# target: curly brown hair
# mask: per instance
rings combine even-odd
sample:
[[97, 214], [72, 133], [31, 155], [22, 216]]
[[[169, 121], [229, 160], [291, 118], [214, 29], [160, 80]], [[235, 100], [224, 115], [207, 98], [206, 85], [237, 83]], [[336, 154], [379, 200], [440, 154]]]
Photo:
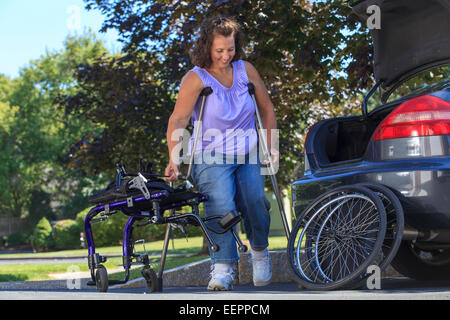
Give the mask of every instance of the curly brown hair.
[[200, 30], [200, 34], [190, 54], [191, 60], [193, 64], [201, 68], [209, 67], [212, 63], [210, 52], [214, 36], [219, 35], [226, 37], [233, 35], [235, 40], [235, 55], [232, 60], [232, 62], [236, 61], [244, 57], [243, 44], [243, 35], [239, 23], [232, 17], [225, 17], [221, 15], [216, 16], [205, 19], [201, 25]]

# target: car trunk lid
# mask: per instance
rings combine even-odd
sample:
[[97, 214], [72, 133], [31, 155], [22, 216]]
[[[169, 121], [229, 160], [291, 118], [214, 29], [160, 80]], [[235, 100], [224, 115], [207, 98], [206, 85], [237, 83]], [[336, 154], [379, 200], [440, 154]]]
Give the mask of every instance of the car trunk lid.
[[380, 81], [384, 99], [399, 85], [420, 72], [442, 65], [450, 64], [450, 0], [364, 0], [353, 4], [353, 10], [364, 25], [379, 10], [379, 26], [375, 24], [380, 29], [372, 28], [371, 33], [373, 39], [374, 55], [374, 72], [376, 80]]

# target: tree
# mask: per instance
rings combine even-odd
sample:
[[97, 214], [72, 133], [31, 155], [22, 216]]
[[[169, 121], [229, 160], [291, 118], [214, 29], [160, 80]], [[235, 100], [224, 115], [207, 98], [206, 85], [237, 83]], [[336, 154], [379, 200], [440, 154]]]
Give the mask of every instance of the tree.
[[88, 132], [79, 139], [71, 148], [69, 154], [71, 166], [81, 168], [88, 174], [97, 174], [101, 172], [107, 172], [112, 175], [114, 171], [116, 162], [122, 161], [136, 169], [140, 156], [147, 155], [157, 168], [163, 167], [168, 156], [160, 156], [167, 152], [164, 143], [166, 125], [174, 100], [173, 95], [166, 85], [160, 81], [156, 74], [160, 64], [156, 59], [143, 62], [141, 56], [129, 56], [123, 57], [114, 57], [104, 58], [91, 65], [81, 65], [76, 75], [79, 85], [79, 92], [74, 95], [62, 95], [56, 100], [69, 114], [73, 114], [98, 124], [103, 130], [99, 132]]
[[[73, 73], [76, 65], [88, 63], [108, 53], [102, 44], [90, 32], [80, 36], [68, 36], [65, 42], [65, 48], [59, 52], [47, 52], [38, 59], [31, 61], [28, 66], [21, 69], [19, 77], [13, 80], [0, 76], [0, 156], [2, 163], [0, 170], [1, 179], [0, 202], [0, 214], [5, 214], [25, 217], [31, 214], [39, 214], [51, 217], [53, 213], [37, 212], [36, 208], [41, 204], [52, 202], [54, 210], [56, 202], [60, 204], [57, 215], [63, 215], [72, 210], [73, 215], [80, 210], [80, 204], [69, 201], [80, 194], [84, 188], [89, 187], [92, 191], [92, 180], [99, 181], [99, 177], [85, 178], [76, 170], [66, 168], [66, 153], [68, 148], [80, 135], [95, 130], [95, 125], [74, 115], [66, 114], [53, 103], [53, 99], [63, 93], [74, 93], [78, 90]], [[83, 209], [87, 205], [86, 193], [84, 195]], [[71, 209], [66, 203], [75, 204]]]
[[77, 78], [82, 87], [78, 95], [58, 100], [71, 112], [77, 112], [92, 121], [101, 123], [106, 129], [100, 134], [93, 133], [84, 136], [71, 150], [73, 164], [85, 168], [89, 165], [94, 173], [106, 169], [112, 172], [113, 164], [119, 158], [128, 162], [137, 163], [138, 154], [146, 154], [141, 142], [146, 138], [152, 146], [151, 159], [155, 161], [156, 171], [163, 172], [168, 157], [164, 136], [168, 118], [173, 108], [181, 78], [192, 66], [189, 55], [201, 22], [206, 17], [220, 13], [234, 15], [242, 25], [247, 38], [246, 59], [255, 65], [263, 77], [275, 106], [280, 130], [280, 152], [284, 160], [279, 173], [280, 184], [285, 187], [299, 174], [303, 148], [302, 141], [308, 127], [313, 122], [328, 115], [354, 111], [357, 106], [355, 99], [371, 85], [372, 71], [372, 49], [367, 33], [355, 19], [351, 19], [351, 9], [340, 0], [317, 1], [298, 0], [284, 1], [279, 0], [265, 1], [151, 1], [85, 0], [87, 9], [99, 9], [106, 18], [101, 30], [117, 29], [124, 44], [123, 57], [99, 61], [90, 67], [81, 66], [77, 74]]
[[18, 118], [19, 107], [13, 105], [7, 100], [12, 91], [12, 84], [9, 78], [2, 76], [0, 78], [0, 149], [2, 150], [0, 154], [0, 160], [2, 164], [0, 167], [0, 213], [5, 214], [18, 216], [22, 213], [22, 209], [26, 203], [26, 197], [20, 197], [26, 187], [25, 185], [20, 183], [20, 178], [26, 174], [26, 169], [14, 158], [18, 150], [15, 124]]

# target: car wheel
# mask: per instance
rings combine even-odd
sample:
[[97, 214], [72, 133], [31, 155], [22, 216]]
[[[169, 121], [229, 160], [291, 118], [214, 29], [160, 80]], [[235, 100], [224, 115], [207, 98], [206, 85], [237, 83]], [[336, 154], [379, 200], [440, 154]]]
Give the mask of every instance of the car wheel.
[[450, 249], [428, 250], [420, 249], [418, 244], [413, 241], [402, 241], [396, 256], [391, 263], [394, 269], [403, 275], [412, 279], [428, 281], [439, 280], [450, 280]]

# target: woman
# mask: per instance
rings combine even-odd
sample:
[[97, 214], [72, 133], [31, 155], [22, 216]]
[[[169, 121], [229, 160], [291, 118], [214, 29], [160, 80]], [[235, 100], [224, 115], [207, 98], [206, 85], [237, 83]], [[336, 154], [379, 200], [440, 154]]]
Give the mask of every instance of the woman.
[[[206, 100], [202, 121], [202, 131], [204, 139], [198, 142], [195, 152], [196, 161], [192, 169], [192, 176], [199, 191], [209, 196], [209, 200], [205, 203], [206, 216], [223, 215], [233, 210], [239, 211], [243, 217], [245, 231], [250, 242], [253, 266], [253, 281], [256, 286], [268, 285], [272, 276], [271, 260], [267, 249], [270, 220], [269, 210], [270, 205], [264, 194], [264, 186], [265, 176], [261, 175], [261, 163], [249, 161], [250, 157], [258, 147], [258, 136], [255, 130], [255, 106], [246, 86], [250, 81], [255, 87], [255, 95], [264, 127], [268, 133], [267, 139], [270, 148], [270, 129], [276, 129], [275, 112], [266, 88], [254, 66], [248, 62], [239, 59], [243, 56], [242, 37], [239, 24], [233, 18], [215, 17], [204, 21], [201, 27], [200, 34], [191, 56], [193, 63], [196, 67], [189, 71], [183, 78], [174, 110], [169, 120], [167, 134], [170, 161], [165, 172], [170, 182], [178, 178], [179, 169], [174, 152], [177, 141], [172, 140], [172, 135], [176, 130], [185, 129], [191, 116], [196, 127], [200, 106], [199, 93], [206, 87], [211, 87], [214, 92]], [[208, 290], [232, 290], [236, 263], [239, 259], [235, 241], [230, 231], [224, 234], [210, 234], [221, 249], [216, 252], [210, 252], [212, 265], [211, 279], [208, 285]], [[214, 154], [215, 162], [207, 161], [198, 155]], [[277, 153], [273, 151], [273, 161], [277, 161]], [[207, 133], [213, 131], [213, 139]]]

